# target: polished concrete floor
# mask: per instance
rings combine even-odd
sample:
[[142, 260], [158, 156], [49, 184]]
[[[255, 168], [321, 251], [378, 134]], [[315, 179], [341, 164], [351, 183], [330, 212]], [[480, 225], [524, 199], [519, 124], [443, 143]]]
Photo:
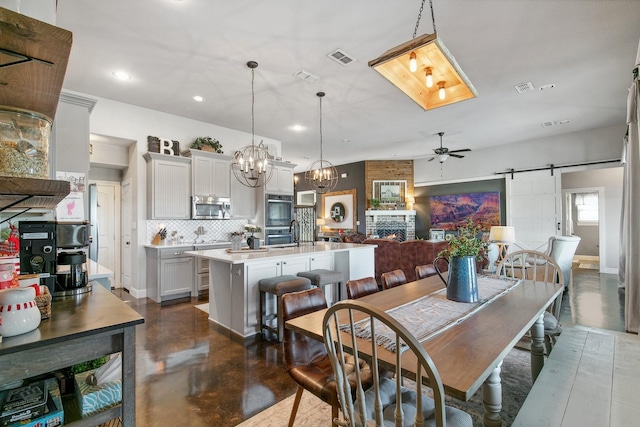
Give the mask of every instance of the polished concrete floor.
[[[188, 426], [192, 427], [207, 426], [230, 427], [238, 424], [295, 392], [296, 386], [283, 369], [279, 345], [264, 341], [239, 343], [207, 320], [207, 314], [193, 306], [208, 301], [194, 298], [168, 305], [159, 305], [149, 300], [134, 300], [123, 291], [114, 291], [145, 317], [145, 323], [137, 327], [136, 351], [137, 426]], [[595, 270], [588, 270], [575, 267], [573, 284], [564, 295], [561, 322], [565, 325], [575, 324], [624, 331], [624, 295], [618, 292], [615, 275], [601, 275]]]

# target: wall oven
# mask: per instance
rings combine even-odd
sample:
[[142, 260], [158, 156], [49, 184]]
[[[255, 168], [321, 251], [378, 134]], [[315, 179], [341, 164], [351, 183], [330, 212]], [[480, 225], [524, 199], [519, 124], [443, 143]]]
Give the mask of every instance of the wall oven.
[[265, 245], [280, 245], [289, 244], [293, 243], [293, 233], [289, 231], [288, 227], [283, 228], [266, 228], [264, 233], [265, 237]]
[[293, 218], [293, 209], [294, 205], [293, 196], [289, 195], [278, 195], [266, 194], [265, 211], [265, 228], [282, 227], [289, 227], [290, 224]]

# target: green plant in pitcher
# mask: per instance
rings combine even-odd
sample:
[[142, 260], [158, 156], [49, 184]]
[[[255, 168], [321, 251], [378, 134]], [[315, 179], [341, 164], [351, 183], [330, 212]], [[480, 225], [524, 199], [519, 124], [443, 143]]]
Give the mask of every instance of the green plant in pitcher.
[[463, 225], [458, 228], [458, 235], [452, 237], [447, 248], [439, 252], [438, 256], [445, 258], [449, 260], [453, 257], [461, 257], [472, 256], [481, 262], [482, 258], [482, 250], [486, 251], [487, 243], [477, 236], [483, 231], [482, 226], [478, 224], [474, 224], [473, 220], [469, 219], [466, 224]]

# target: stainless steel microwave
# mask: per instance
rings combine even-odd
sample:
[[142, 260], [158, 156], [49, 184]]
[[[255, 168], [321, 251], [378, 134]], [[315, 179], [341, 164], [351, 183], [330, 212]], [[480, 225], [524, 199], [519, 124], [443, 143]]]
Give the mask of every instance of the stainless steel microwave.
[[212, 196], [192, 196], [192, 202], [191, 219], [230, 219], [231, 215], [230, 198], [220, 198]]

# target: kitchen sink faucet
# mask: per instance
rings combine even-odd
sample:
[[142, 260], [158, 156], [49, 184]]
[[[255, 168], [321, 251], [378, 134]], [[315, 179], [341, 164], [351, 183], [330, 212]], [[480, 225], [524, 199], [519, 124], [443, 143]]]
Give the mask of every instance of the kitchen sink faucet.
[[295, 219], [294, 219], [290, 222], [289, 231], [291, 233], [293, 229], [293, 242], [297, 244], [297, 246], [300, 246], [300, 226], [299, 222]]

